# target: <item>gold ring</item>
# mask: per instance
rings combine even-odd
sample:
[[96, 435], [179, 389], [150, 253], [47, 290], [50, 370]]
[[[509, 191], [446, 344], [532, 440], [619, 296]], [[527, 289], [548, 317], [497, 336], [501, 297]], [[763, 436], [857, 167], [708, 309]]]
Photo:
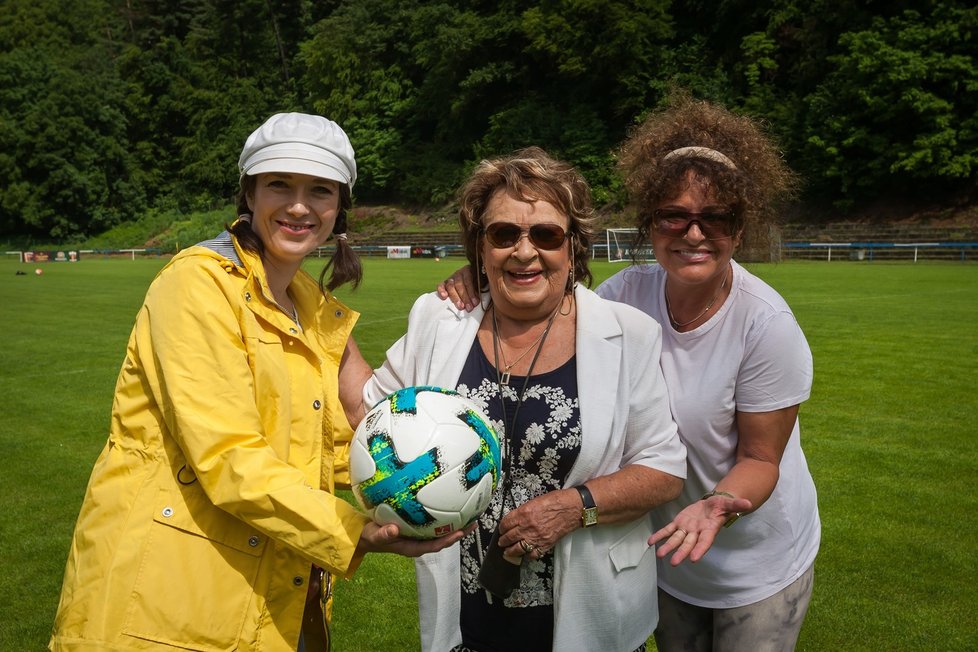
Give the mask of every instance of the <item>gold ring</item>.
[[519, 542], [519, 544], [525, 553], [529, 554], [535, 549], [534, 545], [522, 539]]
[[675, 532], [673, 533], [677, 533], [681, 532], [684, 539], [688, 534], [689, 533], [685, 530], [681, 528], [677, 528]]

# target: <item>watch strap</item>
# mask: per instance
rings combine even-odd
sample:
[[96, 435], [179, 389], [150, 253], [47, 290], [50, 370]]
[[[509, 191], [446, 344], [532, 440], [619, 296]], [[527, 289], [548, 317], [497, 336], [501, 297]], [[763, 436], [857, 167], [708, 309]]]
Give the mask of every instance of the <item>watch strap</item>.
[[[734, 495], [727, 492], [714, 489], [708, 493], [704, 494], [701, 500], [706, 500], [714, 496], [722, 496], [734, 499]], [[742, 513], [738, 512], [730, 515], [724, 523], [723, 527], [729, 527], [742, 516]]]
[[573, 487], [579, 492], [583, 505], [582, 515], [581, 517], [582, 527], [590, 527], [598, 524], [598, 510], [592, 495], [585, 485], [581, 485]]

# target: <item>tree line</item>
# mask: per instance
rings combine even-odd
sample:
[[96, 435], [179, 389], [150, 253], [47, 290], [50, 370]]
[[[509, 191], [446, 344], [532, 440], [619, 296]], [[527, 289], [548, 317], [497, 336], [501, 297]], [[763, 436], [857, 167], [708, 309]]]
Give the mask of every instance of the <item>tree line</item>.
[[360, 203], [443, 206], [478, 159], [534, 144], [576, 164], [592, 183], [599, 205], [620, 205], [624, 196], [614, 168], [614, 153], [632, 125], [678, 87], [764, 121], [782, 147], [787, 161], [804, 178], [804, 202], [849, 211], [876, 200], [950, 202], [975, 198], [978, 160], [978, 8], [966, 1], [750, 0], [610, 0], [5, 0], [0, 19], [0, 236], [65, 240], [92, 235], [151, 210], [202, 211], [225, 205], [237, 191], [237, 157], [247, 134], [273, 112], [292, 110], [321, 113], [339, 122], [351, 136], [361, 171], [355, 194]]

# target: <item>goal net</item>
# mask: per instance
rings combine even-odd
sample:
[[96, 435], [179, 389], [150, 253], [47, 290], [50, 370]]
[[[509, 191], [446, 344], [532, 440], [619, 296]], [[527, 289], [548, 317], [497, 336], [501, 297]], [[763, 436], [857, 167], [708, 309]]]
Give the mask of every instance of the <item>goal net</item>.
[[637, 228], [612, 228], [606, 230], [607, 257], [609, 262], [630, 262], [634, 260], [643, 261], [654, 261], [654, 256], [651, 246], [647, 243], [636, 244]]

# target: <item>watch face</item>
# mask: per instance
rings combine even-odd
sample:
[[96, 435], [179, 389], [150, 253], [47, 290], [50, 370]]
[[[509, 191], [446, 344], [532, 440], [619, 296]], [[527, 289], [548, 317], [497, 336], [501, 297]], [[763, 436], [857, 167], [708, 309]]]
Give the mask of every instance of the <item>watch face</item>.
[[588, 508], [583, 510], [582, 521], [584, 527], [588, 527], [594, 525], [596, 525], [598, 521], [597, 508]]

